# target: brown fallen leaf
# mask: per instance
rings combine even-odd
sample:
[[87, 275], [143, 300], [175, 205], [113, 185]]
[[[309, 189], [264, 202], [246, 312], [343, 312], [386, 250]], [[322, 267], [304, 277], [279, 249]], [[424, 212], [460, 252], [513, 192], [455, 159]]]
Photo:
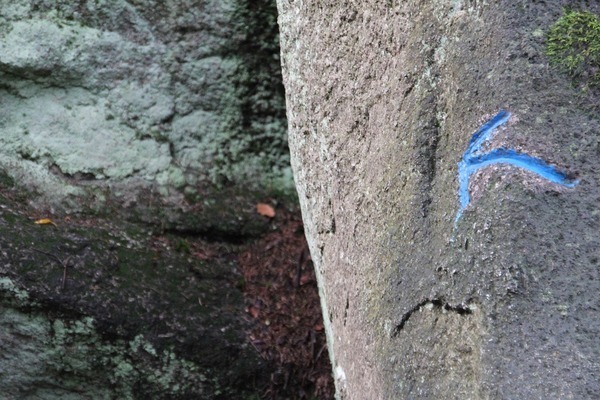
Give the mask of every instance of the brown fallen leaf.
[[267, 204], [263, 203], [258, 203], [256, 206], [256, 210], [258, 214], [271, 218], [275, 217], [276, 213], [273, 207]]
[[247, 311], [253, 318], [257, 318], [259, 314], [259, 310], [258, 308], [253, 306], [249, 306], [247, 309]]
[[40, 225], [52, 225], [56, 227], [58, 226], [50, 219], [48, 218], [42, 218], [44, 219], [39, 219], [35, 221], [35, 224]]

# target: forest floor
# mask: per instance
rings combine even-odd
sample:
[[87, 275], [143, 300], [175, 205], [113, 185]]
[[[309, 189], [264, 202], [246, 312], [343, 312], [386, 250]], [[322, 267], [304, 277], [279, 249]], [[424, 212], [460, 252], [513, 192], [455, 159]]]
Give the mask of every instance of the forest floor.
[[318, 399], [333, 399], [334, 388], [331, 373], [331, 366], [328, 355], [315, 274], [305, 237], [301, 218], [298, 211], [294, 212], [279, 209], [273, 220], [273, 230], [252, 245], [238, 256], [238, 265], [244, 278], [244, 289], [248, 317], [254, 320], [253, 328], [249, 334], [249, 339], [265, 360], [272, 364], [277, 364], [278, 370], [271, 378], [271, 386], [265, 394], [267, 398]]
[[322, 314], [314, 268], [306, 240], [299, 208], [281, 205], [275, 208], [269, 204], [277, 201], [268, 201], [257, 205], [257, 212], [269, 214], [269, 231], [260, 237], [232, 248], [229, 244], [207, 241], [205, 237], [184, 237], [184, 247], [178, 235], [158, 236], [157, 241], [170, 242], [169, 248], [178, 249], [184, 248], [194, 257], [209, 262], [214, 259], [231, 258], [241, 276], [238, 286], [244, 293], [246, 318], [251, 328], [247, 333], [248, 340], [268, 365], [276, 369], [270, 378], [270, 384], [261, 395], [262, 400], [332, 400], [335, 391], [322, 318]]

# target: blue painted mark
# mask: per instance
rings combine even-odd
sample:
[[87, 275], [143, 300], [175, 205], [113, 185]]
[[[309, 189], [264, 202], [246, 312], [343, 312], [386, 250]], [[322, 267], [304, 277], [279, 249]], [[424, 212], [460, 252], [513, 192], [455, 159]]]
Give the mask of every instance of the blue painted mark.
[[571, 179], [563, 172], [558, 170], [541, 159], [517, 152], [516, 150], [499, 148], [482, 154], [480, 153], [481, 147], [491, 136], [498, 127], [507, 122], [510, 117], [510, 113], [505, 111], [500, 111], [499, 113], [483, 125], [473, 134], [468, 147], [458, 165], [459, 181], [459, 193], [460, 207], [455, 219], [455, 228], [463, 212], [470, 203], [469, 180], [471, 175], [481, 169], [494, 164], [509, 164], [526, 170], [534, 173], [551, 182], [559, 184], [563, 186], [571, 188], [577, 185], [580, 181]]

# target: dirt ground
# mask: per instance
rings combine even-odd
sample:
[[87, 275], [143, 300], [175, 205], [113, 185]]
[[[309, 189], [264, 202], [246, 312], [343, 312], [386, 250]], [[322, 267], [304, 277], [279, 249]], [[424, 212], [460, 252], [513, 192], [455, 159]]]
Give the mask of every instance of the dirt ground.
[[244, 290], [247, 306], [246, 310], [249, 318], [254, 321], [252, 330], [248, 333], [249, 339], [265, 360], [277, 366], [277, 372], [271, 376], [271, 385], [265, 394], [265, 398], [318, 399], [333, 399], [334, 389], [326, 343], [314, 270], [304, 235], [303, 225], [299, 213], [279, 209], [273, 223], [273, 230], [239, 255], [237, 260], [244, 279]]
[[262, 399], [291, 399], [295, 400], [310, 399], [328, 400], [334, 398], [334, 387], [323, 324], [315, 272], [304, 234], [304, 229], [299, 209], [295, 207], [289, 208], [285, 206], [273, 207], [276, 201], [268, 201], [259, 204], [274, 213], [273, 217], [264, 216], [269, 222], [269, 232], [249, 243], [233, 246], [211, 241], [204, 237], [156, 236], [157, 242], [169, 243], [168, 248], [183, 249], [195, 258], [208, 262], [224, 258], [234, 262], [241, 277], [236, 285], [244, 292], [246, 321], [252, 326], [247, 332], [247, 339], [267, 364], [276, 370], [270, 377], [270, 383], [261, 395]]

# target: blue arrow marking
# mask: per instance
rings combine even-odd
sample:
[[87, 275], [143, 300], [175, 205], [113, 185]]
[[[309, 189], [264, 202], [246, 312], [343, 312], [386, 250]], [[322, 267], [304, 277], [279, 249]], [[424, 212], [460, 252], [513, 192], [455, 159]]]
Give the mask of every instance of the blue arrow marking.
[[559, 184], [563, 186], [571, 188], [577, 185], [580, 181], [569, 179], [566, 173], [558, 170], [544, 161], [538, 158], [532, 157], [526, 154], [520, 153], [515, 150], [501, 148], [492, 150], [486, 153], [480, 154], [481, 147], [497, 128], [507, 122], [510, 117], [510, 113], [501, 110], [498, 114], [483, 125], [473, 134], [468, 147], [458, 165], [459, 183], [459, 194], [460, 206], [455, 219], [455, 228], [463, 212], [470, 203], [469, 184], [470, 176], [479, 170], [493, 164], [507, 164], [515, 166], [534, 173], [551, 182]]

